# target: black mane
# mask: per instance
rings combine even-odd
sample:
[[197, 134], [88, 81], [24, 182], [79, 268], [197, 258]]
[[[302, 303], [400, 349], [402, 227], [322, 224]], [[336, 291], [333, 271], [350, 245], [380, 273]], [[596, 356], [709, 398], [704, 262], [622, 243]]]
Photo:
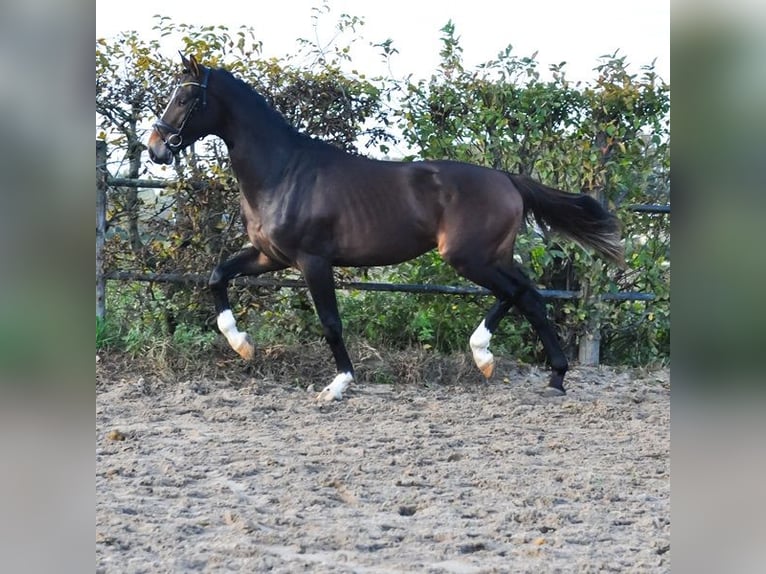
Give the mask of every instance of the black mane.
[[234, 97], [255, 109], [259, 115], [259, 122], [265, 122], [264, 130], [272, 129], [281, 131], [290, 134], [295, 144], [306, 144], [329, 148], [333, 150], [339, 150], [339, 148], [321, 139], [303, 132], [287, 120], [283, 114], [279, 112], [271, 102], [252, 86], [229, 71], [223, 68], [216, 68], [216, 74], [225, 77]]

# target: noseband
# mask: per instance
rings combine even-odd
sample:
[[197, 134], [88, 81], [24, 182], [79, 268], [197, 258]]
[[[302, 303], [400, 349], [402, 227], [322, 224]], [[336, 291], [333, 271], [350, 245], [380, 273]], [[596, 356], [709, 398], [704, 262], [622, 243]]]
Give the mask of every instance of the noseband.
[[[183, 141], [181, 133], [184, 128], [187, 121], [201, 100], [201, 108], [206, 107], [207, 85], [210, 72], [210, 68], [204, 68], [204, 75], [201, 83], [195, 82], [185, 82], [176, 86], [163, 113], [160, 117], [153, 125], [156, 130], [165, 144], [172, 149], [180, 148]], [[179, 127], [173, 127], [162, 119], [175, 98], [175, 95], [178, 89], [187, 86], [198, 86], [200, 90], [194, 100], [188, 108]]]

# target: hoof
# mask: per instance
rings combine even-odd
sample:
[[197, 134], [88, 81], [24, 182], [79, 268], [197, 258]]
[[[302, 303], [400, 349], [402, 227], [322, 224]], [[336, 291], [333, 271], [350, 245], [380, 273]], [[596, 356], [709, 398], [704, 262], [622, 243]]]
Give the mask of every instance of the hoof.
[[342, 400], [342, 395], [336, 393], [328, 386], [319, 393], [316, 398], [316, 402], [323, 403], [327, 403], [332, 402], [337, 400], [338, 401]]
[[353, 380], [353, 375], [349, 373], [342, 373], [337, 375], [333, 381], [328, 386], [323, 389], [316, 399], [317, 402], [329, 402], [337, 400], [339, 401], [343, 399], [343, 394], [349, 385]]
[[245, 334], [243, 339], [234, 349], [244, 360], [250, 361], [254, 358], [255, 350], [254, 346], [251, 339], [249, 335]]
[[558, 371], [554, 370], [551, 374], [550, 380], [547, 388], [553, 390], [551, 391], [558, 394], [549, 396], [561, 396], [567, 393], [564, 388], [564, 377], [566, 370], [562, 371]]
[[495, 367], [494, 358], [491, 361], [479, 367], [480, 371], [484, 376], [487, 379], [491, 378], [494, 372]]
[[566, 391], [562, 388], [557, 387], [548, 385], [543, 391], [542, 394], [543, 397], [560, 397], [566, 395]]

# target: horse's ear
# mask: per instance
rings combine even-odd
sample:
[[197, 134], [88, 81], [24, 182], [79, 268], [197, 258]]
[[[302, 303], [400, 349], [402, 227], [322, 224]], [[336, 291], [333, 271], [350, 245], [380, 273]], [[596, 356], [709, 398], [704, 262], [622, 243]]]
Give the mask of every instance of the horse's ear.
[[190, 66], [190, 70], [193, 75], [198, 78], [201, 76], [201, 71], [198, 63], [194, 55], [190, 55], [189, 60]]
[[198, 78], [200, 75], [200, 68], [198, 63], [194, 55], [190, 55], [188, 59], [184, 54], [179, 51], [182, 61], [185, 70]]

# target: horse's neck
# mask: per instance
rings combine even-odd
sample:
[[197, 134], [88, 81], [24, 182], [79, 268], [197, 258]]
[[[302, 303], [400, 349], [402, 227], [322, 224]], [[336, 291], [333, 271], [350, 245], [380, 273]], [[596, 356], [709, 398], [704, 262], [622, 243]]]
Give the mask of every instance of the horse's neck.
[[223, 137], [228, 147], [233, 170], [244, 191], [255, 192], [264, 192], [275, 185], [293, 151], [293, 146], [287, 126], [273, 126], [267, 130], [260, 129], [257, 116], [240, 109], [232, 114], [231, 131]]

